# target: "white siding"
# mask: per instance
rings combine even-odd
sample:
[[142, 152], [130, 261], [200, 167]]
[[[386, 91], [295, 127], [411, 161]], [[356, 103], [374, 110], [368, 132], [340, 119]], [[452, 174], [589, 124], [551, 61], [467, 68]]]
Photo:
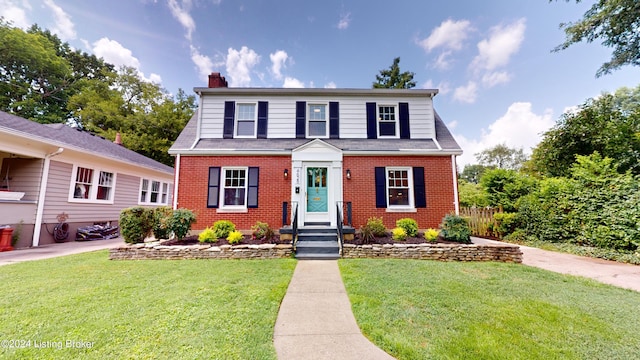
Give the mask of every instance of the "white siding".
[[201, 138], [223, 138], [224, 105], [225, 101], [248, 102], [268, 101], [268, 138], [296, 138], [296, 101], [303, 101], [310, 103], [328, 103], [334, 101], [339, 102], [340, 116], [340, 138], [367, 138], [366, 102], [374, 102], [380, 104], [396, 105], [401, 102], [409, 102], [410, 130], [411, 138], [422, 139], [435, 137], [435, 125], [432, 99], [425, 97], [412, 97], [408, 98], [396, 97], [379, 97], [365, 98], [349, 96], [335, 97], [307, 96], [303, 97], [266, 95], [262, 96], [241, 96], [232, 98], [227, 96], [214, 96], [203, 94]]

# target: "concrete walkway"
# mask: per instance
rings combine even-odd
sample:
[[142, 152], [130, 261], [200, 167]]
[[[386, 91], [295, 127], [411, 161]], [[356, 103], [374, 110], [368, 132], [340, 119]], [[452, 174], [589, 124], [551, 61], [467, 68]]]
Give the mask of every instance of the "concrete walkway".
[[[640, 266], [574, 255], [544, 250], [536, 248], [524, 246], [519, 246], [523, 253], [523, 264], [559, 273], [585, 277], [593, 279], [608, 284], [632, 290], [640, 291]], [[473, 244], [502, 244], [502, 242], [478, 238], [472, 238]]]
[[73, 241], [43, 245], [38, 247], [18, 249], [12, 251], [0, 252], [0, 266], [10, 264], [26, 261], [38, 260], [92, 251], [112, 248], [124, 245], [124, 241], [121, 237], [112, 239], [87, 241]]
[[300, 260], [297, 264], [294, 274], [280, 308], [274, 331], [274, 343], [279, 360], [318, 360], [322, 359], [361, 360], [394, 359], [389, 355], [378, 348], [362, 335], [351, 309], [351, 305], [345, 290], [336, 260]]

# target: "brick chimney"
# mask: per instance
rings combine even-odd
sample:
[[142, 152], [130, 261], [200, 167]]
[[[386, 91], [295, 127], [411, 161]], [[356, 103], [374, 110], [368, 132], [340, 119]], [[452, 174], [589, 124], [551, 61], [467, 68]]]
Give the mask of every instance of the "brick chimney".
[[209, 75], [209, 79], [208, 86], [210, 88], [217, 88], [228, 87], [228, 84], [225, 78], [226, 77], [221, 76], [219, 72], [213, 72]]
[[121, 135], [118, 131], [118, 133], [116, 133], [116, 136], [114, 141], [113, 142], [118, 145], [123, 146], [122, 139], [121, 140]]

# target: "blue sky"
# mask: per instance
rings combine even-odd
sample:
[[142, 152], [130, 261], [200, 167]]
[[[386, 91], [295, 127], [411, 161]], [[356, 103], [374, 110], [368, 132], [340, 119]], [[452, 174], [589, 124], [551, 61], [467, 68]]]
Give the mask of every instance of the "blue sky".
[[595, 1], [572, 2], [539, 0], [431, 1], [327, 1], [135, 0], [90, 1], [82, 0], [0, 0], [0, 15], [24, 29], [34, 23], [54, 32], [75, 47], [102, 57], [111, 64], [134, 66], [144, 78], [158, 83], [174, 94], [180, 87], [191, 94], [193, 87], [206, 86], [206, 75], [213, 71], [222, 73], [232, 86], [369, 88], [380, 70], [390, 67], [394, 57], [401, 57], [400, 69], [414, 72], [418, 88], [436, 88], [441, 91], [434, 100], [435, 108], [448, 125], [466, 153], [458, 159], [461, 165], [474, 162], [474, 153], [501, 143], [528, 151], [539, 142], [541, 133], [553, 125], [563, 112], [604, 91], [611, 92], [622, 86], [636, 87], [640, 78], [640, 68], [628, 67], [600, 78], [594, 78], [598, 67], [609, 59], [611, 51], [598, 43], [576, 45], [559, 53], [550, 51], [565, 38], [558, 24], [578, 20]]

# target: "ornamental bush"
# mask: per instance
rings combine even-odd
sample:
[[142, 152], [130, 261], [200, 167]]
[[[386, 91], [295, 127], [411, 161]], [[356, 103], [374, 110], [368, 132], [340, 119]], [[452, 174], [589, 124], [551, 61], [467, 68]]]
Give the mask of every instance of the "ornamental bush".
[[173, 211], [173, 213], [169, 221], [169, 228], [175, 235], [178, 240], [182, 240], [186, 236], [190, 230], [192, 225], [196, 220], [196, 216], [192, 211], [188, 209], [181, 208]]
[[120, 212], [119, 222], [120, 232], [126, 243], [140, 243], [144, 242], [145, 238], [151, 234], [153, 226], [153, 209], [144, 208], [144, 207], [137, 206], [124, 209]]
[[401, 228], [405, 230], [406, 235], [410, 237], [416, 237], [418, 233], [418, 226], [417, 221], [411, 218], [403, 218], [396, 221], [396, 226]]
[[213, 228], [210, 227], [205, 229], [198, 235], [198, 238], [199, 242], [206, 242], [208, 243], [215, 242], [219, 239], [215, 236], [215, 230], [214, 232]]
[[258, 221], [252, 227], [252, 235], [254, 239], [259, 240], [271, 242], [275, 234], [274, 230], [266, 223]]
[[386, 236], [386, 228], [384, 225], [382, 218], [372, 217], [367, 220], [367, 224], [365, 226], [369, 228], [373, 234], [373, 235], [377, 237], [381, 237]]
[[399, 227], [397, 227], [392, 230], [392, 236], [393, 240], [400, 241], [405, 241], [407, 237], [407, 233], [406, 232], [403, 228]]
[[235, 230], [231, 232], [230, 232], [227, 238], [226, 238], [230, 245], [231, 244], [237, 244], [241, 242], [243, 238], [243, 234], [239, 231]]
[[219, 220], [213, 223], [213, 229], [215, 233], [216, 238], [224, 238], [228, 237], [230, 233], [236, 230], [235, 224], [232, 222], [228, 220]]
[[169, 222], [173, 214], [173, 208], [166, 206], [161, 206], [153, 209], [153, 225], [152, 230], [155, 238], [159, 240], [162, 239], [168, 239], [171, 234], [171, 231], [169, 227]]
[[424, 232], [424, 238], [429, 242], [436, 242], [440, 232], [436, 229], [430, 228]]
[[451, 214], [444, 216], [441, 226], [441, 234], [445, 240], [458, 242], [463, 243], [471, 243], [470, 234], [471, 236], [471, 230], [466, 219], [463, 217]]

